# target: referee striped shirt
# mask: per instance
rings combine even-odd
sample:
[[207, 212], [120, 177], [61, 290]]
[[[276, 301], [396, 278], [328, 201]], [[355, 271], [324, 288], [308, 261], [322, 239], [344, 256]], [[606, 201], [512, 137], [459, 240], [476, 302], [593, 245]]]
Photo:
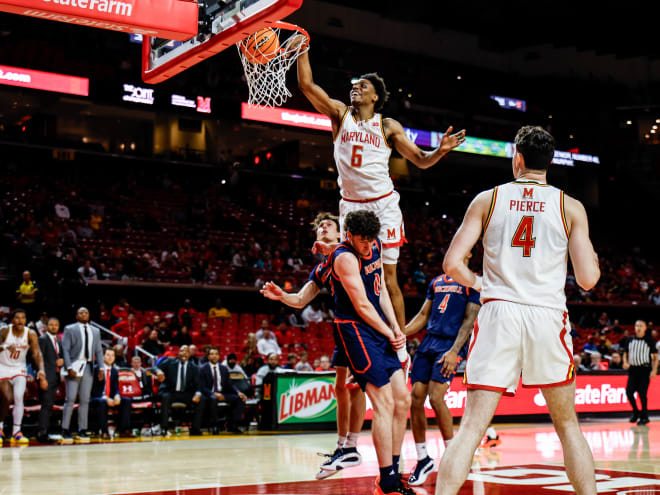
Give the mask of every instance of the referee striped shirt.
[[626, 351], [628, 355], [628, 361], [631, 366], [651, 367], [651, 353], [658, 353], [655, 344], [648, 333], [644, 338], [639, 338], [635, 336], [631, 337], [627, 342]]

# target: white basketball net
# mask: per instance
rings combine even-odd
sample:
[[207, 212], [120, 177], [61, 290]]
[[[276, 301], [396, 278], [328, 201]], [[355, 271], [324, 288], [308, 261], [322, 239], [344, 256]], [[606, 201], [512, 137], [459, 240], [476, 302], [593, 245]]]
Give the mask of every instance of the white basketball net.
[[[297, 37], [304, 36], [296, 31], [294, 31], [284, 42], [280, 41], [280, 48], [274, 58], [263, 64], [251, 62], [247, 59], [245, 47], [249, 37], [236, 44], [244, 69], [249, 91], [248, 101], [250, 105], [274, 107], [281, 107], [291, 95], [286, 86], [286, 73], [297, 59], [297, 57], [308, 50], [310, 44], [306, 43], [293, 42]], [[280, 28], [275, 27], [274, 30], [281, 41]]]

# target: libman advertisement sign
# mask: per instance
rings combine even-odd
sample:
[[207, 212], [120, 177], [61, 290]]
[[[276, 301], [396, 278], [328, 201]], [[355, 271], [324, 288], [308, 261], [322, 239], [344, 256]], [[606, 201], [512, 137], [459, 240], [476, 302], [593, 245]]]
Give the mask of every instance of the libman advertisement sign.
[[289, 424], [336, 422], [336, 401], [334, 383], [334, 375], [323, 375], [316, 377], [293, 375], [277, 375], [277, 420], [279, 425]]

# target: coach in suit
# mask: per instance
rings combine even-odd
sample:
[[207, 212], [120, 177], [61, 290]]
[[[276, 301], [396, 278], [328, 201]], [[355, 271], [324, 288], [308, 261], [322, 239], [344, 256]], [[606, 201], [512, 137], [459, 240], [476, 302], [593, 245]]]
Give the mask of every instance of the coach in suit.
[[48, 386], [46, 390], [39, 390], [41, 408], [39, 414], [39, 422], [38, 441], [41, 443], [49, 443], [48, 431], [52, 409], [55, 399], [60, 381], [59, 368], [64, 365], [62, 350], [62, 343], [58, 336], [60, 325], [60, 321], [56, 318], [52, 317], [47, 319], [46, 332], [38, 340], [44, 364]]
[[65, 327], [62, 340], [62, 349], [65, 369], [67, 370], [66, 380], [66, 398], [62, 418], [62, 443], [68, 444], [73, 442], [70, 430], [70, 423], [76, 398], [79, 397], [78, 422], [79, 432], [77, 440], [81, 443], [89, 443], [89, 438], [86, 433], [88, 425], [88, 409], [93, 380], [93, 371], [94, 359], [98, 363], [103, 363], [103, 354], [99, 330], [89, 324], [90, 316], [88, 309], [81, 306], [76, 315], [77, 323], [71, 324]]
[[200, 389], [200, 377], [198, 367], [189, 361], [189, 347], [184, 345], [180, 347], [177, 359], [168, 359], [160, 364], [156, 371], [157, 378], [160, 383], [159, 394], [161, 402], [161, 434], [166, 435], [168, 423], [170, 406], [174, 402], [181, 402], [185, 403], [194, 410], [192, 427], [190, 435], [200, 435], [201, 420], [205, 405], [205, 401]]
[[201, 390], [203, 395], [207, 402], [210, 409], [210, 415], [213, 435], [218, 433], [218, 402], [228, 402], [229, 414], [227, 422], [227, 430], [234, 433], [242, 433], [238, 426], [240, 423], [245, 406], [246, 396], [235, 388], [230, 379], [228, 369], [219, 363], [220, 359], [219, 351], [217, 347], [209, 347], [207, 354], [208, 362], [203, 365], [200, 369]]
[[116, 358], [116, 353], [113, 348], [109, 348], [104, 351], [103, 363], [97, 363], [94, 368], [94, 372], [90, 403], [91, 408], [96, 412], [95, 433], [100, 428], [103, 440], [110, 440], [108, 429], [107, 412], [109, 407], [117, 407], [121, 402], [119, 391], [118, 369], [113, 366]]

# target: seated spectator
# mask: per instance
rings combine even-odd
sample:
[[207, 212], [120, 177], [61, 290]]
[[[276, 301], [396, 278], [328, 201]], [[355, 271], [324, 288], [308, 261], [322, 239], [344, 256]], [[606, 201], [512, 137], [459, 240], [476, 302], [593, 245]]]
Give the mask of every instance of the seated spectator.
[[118, 304], [113, 307], [111, 311], [112, 315], [117, 321], [122, 320], [126, 320], [130, 311], [132, 311], [130, 306], [125, 298], [121, 298]]
[[592, 352], [590, 358], [589, 370], [600, 370], [600, 362], [602, 357], [600, 353], [598, 352]]
[[138, 323], [136, 319], [135, 313], [131, 311], [128, 314], [126, 319], [120, 321], [111, 327], [111, 331], [115, 332], [123, 337], [127, 337], [136, 335], [138, 328]]
[[259, 354], [263, 356], [267, 356], [273, 353], [277, 354], [278, 356], [281, 354], [281, 350], [276, 338], [269, 329], [262, 330], [262, 336], [257, 342], [257, 349]]
[[223, 306], [221, 299], [217, 298], [213, 307], [209, 309], [208, 316], [209, 319], [220, 318], [230, 318], [231, 314], [227, 308]]
[[189, 332], [187, 325], [182, 325], [176, 335], [172, 340], [171, 345], [178, 346], [188, 346], [192, 344], [192, 337]]
[[591, 335], [586, 343], [584, 344], [583, 351], [592, 352], [597, 352], [596, 337], [595, 335]]
[[256, 336], [257, 340], [261, 339], [265, 330], [270, 330], [271, 326], [267, 319], [262, 319], [260, 328], [256, 331]]
[[167, 321], [165, 319], [161, 319], [159, 322], [157, 327], [155, 327], [158, 333], [158, 341], [164, 345], [170, 345], [172, 338], [172, 333]]
[[320, 359], [320, 361], [319, 366], [313, 370], [319, 372], [330, 371], [334, 371], [331, 367], [331, 363], [330, 359], [328, 355], [322, 355]]
[[209, 332], [209, 327], [207, 322], [201, 322], [199, 331], [192, 334], [193, 342], [198, 346], [202, 347], [205, 345], [211, 344], [211, 335]]
[[195, 344], [191, 344], [190, 346], [189, 344], [189, 353], [190, 355], [189, 360], [190, 362], [195, 364], [195, 365], [199, 366], [198, 348]]
[[294, 370], [296, 366], [296, 362], [298, 359], [297, 355], [293, 353], [289, 353], [287, 356], [287, 364], [283, 365], [283, 369]]
[[611, 360], [609, 365], [609, 369], [611, 370], [616, 369], [620, 370], [623, 369], [623, 364], [622, 355], [618, 352], [613, 352], [611, 355]]
[[[120, 437], [132, 437], [134, 436], [131, 430], [131, 411], [133, 402], [154, 402], [152, 383], [152, 378], [149, 372], [142, 367], [142, 359], [138, 356], [132, 356], [130, 365], [131, 369], [137, 379], [137, 384], [140, 389], [139, 393], [130, 397], [121, 396], [120, 415], [119, 425]], [[143, 409], [143, 418], [145, 427], [151, 427], [154, 417], [155, 402], [151, 408], [147, 408]]]
[[260, 356], [257, 345], [257, 341], [255, 333], [249, 333], [246, 343], [242, 350], [244, 354], [240, 364], [250, 378], [255, 373], [256, 373], [260, 366], [257, 366], [255, 359]]
[[314, 371], [314, 370], [308, 361], [308, 352], [303, 350], [300, 354], [300, 361], [296, 364], [295, 369], [296, 371], [301, 372], [310, 372]]
[[312, 367], [315, 370], [321, 366], [321, 362], [319, 358], [316, 358], [313, 360]]
[[177, 314], [180, 325], [190, 327], [192, 326], [193, 319], [196, 312], [193, 308], [190, 299], [185, 299], [183, 305], [179, 310]]
[[104, 353], [103, 364], [97, 363], [94, 367], [93, 382], [89, 404], [92, 414], [95, 414], [97, 419], [95, 433], [101, 432], [102, 439], [107, 440], [111, 438], [109, 434], [108, 427], [107, 414], [108, 408], [116, 407], [122, 402], [119, 393], [118, 371], [113, 365], [115, 358], [115, 354], [114, 349], [106, 349]]
[[270, 373], [274, 373], [280, 370], [279, 361], [279, 354], [275, 353], [272, 353], [268, 355], [266, 364], [260, 367], [256, 374], [255, 383], [257, 390], [257, 397], [261, 399], [261, 392], [263, 388], [263, 381], [266, 376]]
[[208, 362], [200, 368], [200, 377], [202, 394], [206, 398], [207, 404], [210, 409], [210, 419], [213, 434], [218, 434], [219, 430], [218, 421], [218, 402], [227, 402], [229, 410], [226, 428], [229, 432], [236, 433], [242, 433], [239, 427], [245, 407], [246, 395], [235, 389], [231, 381], [228, 369], [219, 363], [220, 357], [219, 348], [211, 346], [207, 354]]
[[588, 367], [587, 369], [583, 364], [582, 356], [577, 354], [573, 356], [575, 369], [576, 369], [576, 372], [581, 372], [588, 371]]
[[159, 356], [165, 352], [165, 346], [159, 342], [158, 337], [158, 331], [154, 329], [149, 334], [147, 338], [142, 345], [142, 348], [147, 352], [155, 356]]
[[120, 344], [113, 345], [113, 349], [115, 352], [115, 358], [114, 365], [118, 368], [128, 368], [129, 366], [125, 356], [124, 350], [124, 346]]
[[306, 325], [305, 321], [302, 319], [301, 310], [297, 309], [294, 310], [294, 311], [289, 314], [288, 323], [289, 326], [294, 327], [305, 327]]
[[276, 330], [272, 333], [276, 338], [278, 344], [281, 348], [285, 348], [287, 349], [293, 346], [299, 342], [294, 342], [294, 338], [287, 325], [285, 322], [281, 322]]
[[596, 328], [600, 330], [604, 328], [605, 327], [609, 327], [611, 326], [611, 322], [606, 312], [602, 312], [596, 324]]
[[110, 328], [114, 322], [114, 319], [110, 311], [106, 308], [105, 304], [101, 303], [99, 309], [99, 321], [101, 325]]
[[93, 268], [90, 260], [86, 260], [83, 265], [78, 268], [78, 272], [81, 277], [85, 280], [98, 280], [97, 273], [95, 269]]
[[301, 316], [306, 325], [310, 323], [310, 322], [314, 322], [318, 323], [323, 321], [324, 317], [319, 301], [314, 301], [306, 306], [302, 312]]
[[232, 374], [241, 374], [244, 378], [249, 379], [249, 377], [243, 368], [239, 365], [237, 361], [237, 357], [235, 353], [229, 353], [226, 358], [222, 363], [228, 370]]
[[160, 363], [156, 371], [157, 380], [160, 382], [159, 393], [161, 404], [161, 435], [166, 436], [169, 419], [169, 410], [172, 402], [182, 402], [195, 411], [190, 435], [200, 435], [201, 420], [205, 405], [205, 400], [201, 392], [199, 370], [194, 364], [189, 362], [189, 347], [184, 345], [180, 347], [177, 359], [170, 358]]
[[601, 355], [601, 356], [605, 356], [610, 354], [610, 342], [604, 335], [600, 337], [599, 342], [596, 349]]

